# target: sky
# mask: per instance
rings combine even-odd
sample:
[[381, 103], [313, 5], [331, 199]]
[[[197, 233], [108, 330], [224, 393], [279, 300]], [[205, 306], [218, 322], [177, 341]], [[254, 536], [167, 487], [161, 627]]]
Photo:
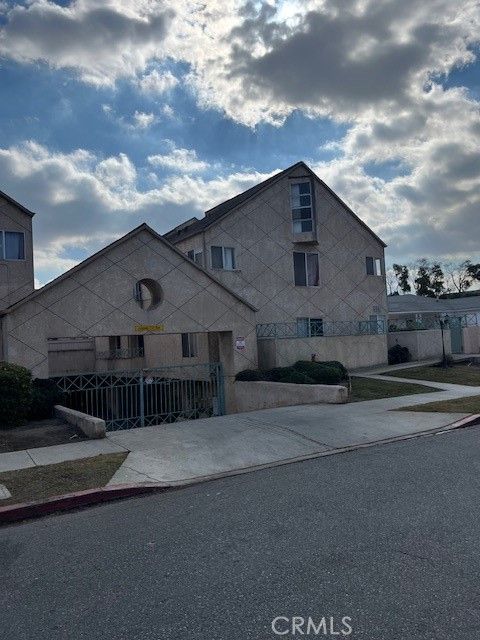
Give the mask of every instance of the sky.
[[235, 0], [30, 0], [21, 2], [0, 0], [0, 188], [37, 213], [34, 219], [36, 282], [41, 285], [144, 221], [161, 233], [302, 159], [387, 243], [387, 262], [410, 263], [421, 257], [446, 260], [480, 259], [480, 3], [476, 0]]

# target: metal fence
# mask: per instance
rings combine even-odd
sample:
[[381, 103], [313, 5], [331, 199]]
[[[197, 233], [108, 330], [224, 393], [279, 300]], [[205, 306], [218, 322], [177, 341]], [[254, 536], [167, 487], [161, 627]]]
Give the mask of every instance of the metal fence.
[[456, 328], [460, 327], [463, 328], [475, 326], [480, 326], [480, 314], [476, 313], [468, 313], [459, 315], [451, 316], [447, 314], [443, 315], [420, 315], [417, 318], [411, 317], [389, 320], [388, 327], [388, 332], [411, 331], [416, 331], [436, 329], [440, 329], [443, 322], [443, 329]]
[[107, 431], [120, 430], [225, 414], [225, 404], [223, 370], [220, 362], [196, 365], [183, 365], [131, 371], [94, 372], [63, 376], [53, 378], [64, 395], [63, 403], [68, 407], [105, 420]]
[[307, 326], [302, 322], [257, 324], [256, 329], [258, 339], [273, 339], [298, 338], [348, 336], [363, 335], [380, 335], [386, 333], [386, 322], [382, 319], [374, 320], [348, 321], [322, 321], [320, 325], [318, 320], [313, 321]]

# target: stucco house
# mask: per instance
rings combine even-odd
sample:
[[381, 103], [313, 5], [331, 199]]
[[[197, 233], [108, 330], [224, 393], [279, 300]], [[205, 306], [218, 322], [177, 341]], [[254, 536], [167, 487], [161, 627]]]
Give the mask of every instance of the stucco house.
[[171, 230], [164, 237], [192, 260], [214, 275], [227, 287], [255, 306], [258, 344], [258, 357], [261, 368], [290, 364], [299, 358], [309, 358], [314, 354], [321, 360], [341, 360], [348, 368], [358, 368], [387, 362], [386, 322], [387, 300], [385, 279], [384, 242], [303, 162], [299, 162], [239, 195], [207, 211], [202, 219], [193, 218]]
[[234, 410], [233, 377], [242, 369], [290, 364], [301, 358], [342, 361], [349, 369], [387, 362], [386, 316], [387, 312], [384, 257], [384, 243], [302, 161], [241, 194], [209, 210], [202, 219], [193, 218], [162, 236], [144, 223], [41, 288], [34, 291], [32, 232], [32, 213], [5, 194], [0, 194], [0, 324], [0, 359], [26, 366], [38, 377], [176, 367], [176, 379], [183, 377], [179, 367], [221, 362], [227, 409]]

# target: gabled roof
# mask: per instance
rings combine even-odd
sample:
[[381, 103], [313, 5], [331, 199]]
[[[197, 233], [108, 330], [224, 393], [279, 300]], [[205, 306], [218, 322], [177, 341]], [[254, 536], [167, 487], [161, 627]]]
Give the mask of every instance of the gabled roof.
[[213, 225], [222, 218], [250, 200], [294, 170], [301, 167], [317, 180], [375, 239], [385, 247], [387, 246], [371, 229], [368, 225], [359, 218], [340, 198], [334, 191], [315, 174], [305, 162], [300, 161], [260, 183], [206, 211], [205, 217], [200, 219], [192, 218], [190, 224], [184, 223], [167, 232], [164, 237], [172, 243], [176, 243], [202, 232], [209, 227]]
[[119, 245], [137, 235], [141, 232], [146, 231], [165, 245], [171, 250], [192, 266], [206, 275], [214, 282], [236, 299], [254, 311], [257, 311], [256, 307], [226, 286], [205, 269], [190, 259], [183, 253], [145, 223], [143, 223], [125, 235], [101, 249], [42, 287], [33, 291], [25, 297], [0, 312], [0, 316], [5, 315], [26, 303], [34, 299], [42, 293], [51, 289], [61, 282], [93, 262], [111, 249]]
[[23, 212], [31, 217], [35, 216], [35, 212], [31, 211], [4, 192], [0, 190], [0, 197], [4, 198], [5, 199], [11, 204], [15, 206], [21, 210]]

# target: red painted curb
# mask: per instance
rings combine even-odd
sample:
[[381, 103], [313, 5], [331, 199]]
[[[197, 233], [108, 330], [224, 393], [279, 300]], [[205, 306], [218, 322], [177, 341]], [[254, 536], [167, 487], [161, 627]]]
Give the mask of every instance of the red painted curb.
[[171, 487], [162, 483], [151, 483], [147, 484], [128, 484], [107, 486], [99, 488], [80, 491], [53, 497], [43, 501], [37, 501], [25, 503], [21, 503], [0, 507], [0, 525], [26, 519], [48, 515], [56, 512], [109, 501], [115, 499], [125, 498], [165, 490]]

